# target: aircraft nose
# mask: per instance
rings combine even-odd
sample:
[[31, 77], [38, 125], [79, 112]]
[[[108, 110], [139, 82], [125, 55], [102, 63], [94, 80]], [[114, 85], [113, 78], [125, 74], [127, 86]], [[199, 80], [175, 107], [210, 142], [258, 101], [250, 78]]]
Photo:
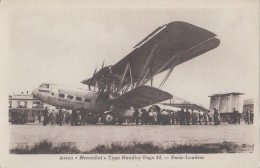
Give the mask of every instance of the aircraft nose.
[[38, 96], [38, 88], [37, 88], [32, 91], [32, 95], [36, 97]]

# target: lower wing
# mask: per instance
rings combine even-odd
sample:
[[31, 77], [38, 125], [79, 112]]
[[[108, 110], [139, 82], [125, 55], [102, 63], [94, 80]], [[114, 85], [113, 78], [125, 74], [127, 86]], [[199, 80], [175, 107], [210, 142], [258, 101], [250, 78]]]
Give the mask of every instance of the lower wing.
[[124, 106], [132, 106], [138, 108], [146, 107], [147, 106], [161, 102], [172, 98], [172, 95], [166, 92], [156, 88], [149, 86], [144, 85], [142, 86], [136, 87], [136, 88], [116, 98], [110, 101], [113, 105]]

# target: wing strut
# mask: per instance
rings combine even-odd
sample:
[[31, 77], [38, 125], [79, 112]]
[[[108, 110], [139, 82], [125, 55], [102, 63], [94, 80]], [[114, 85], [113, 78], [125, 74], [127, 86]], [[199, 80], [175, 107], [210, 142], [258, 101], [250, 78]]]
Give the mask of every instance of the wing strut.
[[162, 65], [160, 69], [156, 71], [156, 73], [145, 80], [143, 84], [147, 83], [147, 82], [153, 78], [153, 76], [157, 75], [157, 74], [161, 72], [159, 71], [161, 71], [171, 62], [175, 59], [177, 58], [175, 57], [180, 57], [181, 56], [183, 52], [179, 51], [181, 52], [179, 52], [172, 57], [166, 62], [163, 64], [163, 67]]
[[133, 83], [132, 72], [131, 68], [130, 63], [127, 63], [127, 65], [124, 71], [120, 84], [118, 88], [117, 87], [117, 91], [118, 93], [121, 89], [121, 87], [124, 81], [126, 75], [129, 69], [130, 83], [132, 89], [133, 87]]
[[146, 73], [141, 83], [143, 84], [144, 80], [145, 80], [147, 75], [150, 71], [150, 68], [149, 68]]
[[130, 64], [129, 65], [130, 78], [131, 84], [131, 90], [133, 87], [133, 83], [132, 72]]
[[139, 86], [142, 79], [146, 77], [147, 74], [149, 69], [148, 69], [150, 66], [150, 64], [153, 59], [155, 55], [154, 53], [156, 48], [157, 48], [158, 44], [159, 43], [156, 43], [153, 48], [145, 64], [144, 68], [143, 68], [141, 73], [137, 81], [136, 86]]
[[126, 74], [128, 70], [129, 63], [127, 63], [127, 65], [124, 71], [122, 78], [120, 82], [120, 84], [117, 91], [119, 91], [121, 87], [122, 83], [123, 84]]
[[168, 72], [167, 73], [163, 80], [159, 86], [159, 89], [161, 89], [161, 88], [165, 83], [170, 75], [177, 64], [178, 61], [181, 55], [178, 55], [175, 61], [172, 65]]
[[[211, 40], [212, 39], [214, 38], [209, 38], [211, 39], [208, 39], [188, 49], [184, 51], [180, 51], [172, 57], [166, 62], [161, 67], [157, 72], [156, 70], [156, 73], [145, 80], [143, 84], [147, 83], [151, 78], [159, 73], [171, 62], [176, 58], [178, 58], [183, 54], [188, 52], [194, 48], [199, 46]], [[175, 63], [174, 67], [175, 66], [177, 65], [175, 60], [174, 65]]]

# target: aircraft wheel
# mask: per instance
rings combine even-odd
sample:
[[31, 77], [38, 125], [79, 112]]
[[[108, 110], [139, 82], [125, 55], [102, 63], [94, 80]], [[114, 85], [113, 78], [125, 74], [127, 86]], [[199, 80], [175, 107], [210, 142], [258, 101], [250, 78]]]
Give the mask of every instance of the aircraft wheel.
[[93, 115], [89, 117], [88, 118], [87, 123], [92, 124], [97, 124], [99, 120], [99, 116], [97, 115]]
[[114, 124], [115, 120], [115, 115], [114, 117], [113, 113], [109, 112], [110, 113], [106, 113], [102, 115], [102, 120], [105, 124], [110, 125]]

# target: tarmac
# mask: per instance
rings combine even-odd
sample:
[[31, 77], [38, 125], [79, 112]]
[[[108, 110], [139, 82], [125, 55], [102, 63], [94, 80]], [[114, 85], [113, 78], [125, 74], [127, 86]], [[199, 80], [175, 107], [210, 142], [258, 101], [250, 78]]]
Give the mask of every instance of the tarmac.
[[212, 143], [233, 142], [239, 144], [243, 144], [254, 145], [254, 129], [253, 125], [247, 125], [243, 124], [237, 125], [222, 124], [217, 126], [213, 125], [183, 125], [185, 126], [177, 125], [169, 125], [165, 126], [159, 125], [137, 125], [133, 124], [121, 125], [97, 125], [75, 126], [66, 125], [62, 126], [50, 126], [52, 125], [44, 126], [37, 124], [29, 124], [27, 125], [10, 125], [10, 148], [12, 149], [18, 146], [30, 146], [45, 140], [53, 143], [53, 145], [58, 145], [62, 143], [68, 143], [82, 150], [88, 150], [92, 149], [97, 145], [108, 145], [112, 143], [117, 143], [126, 144], [134, 142], [153, 142], [154, 144], [161, 145], [164, 147], [170, 146], [174, 144], [190, 144], [194, 145], [199, 144]]

